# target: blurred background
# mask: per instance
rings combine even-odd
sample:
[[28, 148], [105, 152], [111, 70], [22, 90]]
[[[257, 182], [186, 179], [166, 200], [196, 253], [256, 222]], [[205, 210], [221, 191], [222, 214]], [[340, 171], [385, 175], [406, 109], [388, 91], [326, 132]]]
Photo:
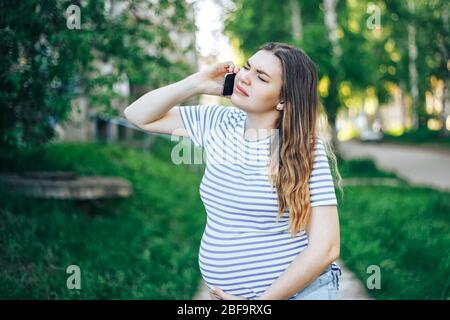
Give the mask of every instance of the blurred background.
[[[123, 118], [123, 109], [146, 92], [180, 80], [210, 64], [231, 60], [240, 67], [265, 41], [285, 42], [301, 48], [316, 62], [319, 72], [319, 92], [328, 117], [329, 135], [337, 154], [339, 171], [343, 178], [344, 192], [338, 192], [341, 233], [341, 263], [345, 268], [342, 297], [350, 299], [450, 299], [450, 275], [450, 195], [449, 4], [443, 0], [368, 1], [344, 0], [235, 0], [154, 0], [16, 1], [0, 0], [0, 188], [0, 299], [190, 299], [198, 297], [202, 290], [198, 265], [198, 249], [206, 218], [197, 190], [205, 164], [173, 163], [174, 144], [170, 136], [144, 132]], [[227, 98], [203, 95], [185, 101], [183, 105], [204, 104], [231, 104]]]

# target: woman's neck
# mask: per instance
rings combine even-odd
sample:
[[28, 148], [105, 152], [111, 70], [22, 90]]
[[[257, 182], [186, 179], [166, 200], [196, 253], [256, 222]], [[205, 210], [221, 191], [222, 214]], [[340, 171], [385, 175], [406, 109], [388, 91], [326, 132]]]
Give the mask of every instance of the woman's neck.
[[271, 130], [275, 128], [275, 122], [278, 116], [278, 112], [276, 111], [274, 112], [269, 112], [260, 114], [248, 113], [247, 114], [246, 120], [244, 124], [244, 138], [247, 140], [257, 140], [262, 139], [271, 135]]

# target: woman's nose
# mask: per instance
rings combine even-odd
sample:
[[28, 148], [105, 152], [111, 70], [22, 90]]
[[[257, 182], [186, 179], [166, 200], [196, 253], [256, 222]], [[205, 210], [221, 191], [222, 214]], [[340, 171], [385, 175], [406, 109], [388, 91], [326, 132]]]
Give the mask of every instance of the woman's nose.
[[[246, 83], [248, 84], [250, 83], [250, 79], [249, 72], [244, 72], [243, 71], [241, 75], [240, 73], [240, 79], [241, 81]], [[245, 69], [243, 70], [245, 71]]]

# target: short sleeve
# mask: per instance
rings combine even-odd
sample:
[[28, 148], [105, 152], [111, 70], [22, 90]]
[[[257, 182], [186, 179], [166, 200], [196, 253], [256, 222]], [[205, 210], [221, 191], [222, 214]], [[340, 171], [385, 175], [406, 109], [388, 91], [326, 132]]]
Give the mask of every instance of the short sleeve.
[[318, 138], [315, 147], [315, 158], [313, 164], [313, 169], [309, 180], [310, 202], [311, 207], [331, 205], [337, 205], [337, 202], [333, 179], [330, 168], [324, 144], [322, 140]]
[[194, 106], [179, 106], [180, 114], [185, 128], [194, 145], [198, 147], [204, 147], [206, 139], [209, 137], [211, 130], [218, 127], [229, 107], [218, 105], [196, 105]]

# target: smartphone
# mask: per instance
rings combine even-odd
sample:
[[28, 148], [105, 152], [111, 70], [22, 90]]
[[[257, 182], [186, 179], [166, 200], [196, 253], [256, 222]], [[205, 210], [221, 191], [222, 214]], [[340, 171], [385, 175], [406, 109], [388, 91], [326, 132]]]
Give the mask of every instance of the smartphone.
[[236, 74], [237, 73], [229, 73], [225, 75], [224, 83], [221, 96], [231, 96], [233, 92], [234, 86], [234, 82]]

